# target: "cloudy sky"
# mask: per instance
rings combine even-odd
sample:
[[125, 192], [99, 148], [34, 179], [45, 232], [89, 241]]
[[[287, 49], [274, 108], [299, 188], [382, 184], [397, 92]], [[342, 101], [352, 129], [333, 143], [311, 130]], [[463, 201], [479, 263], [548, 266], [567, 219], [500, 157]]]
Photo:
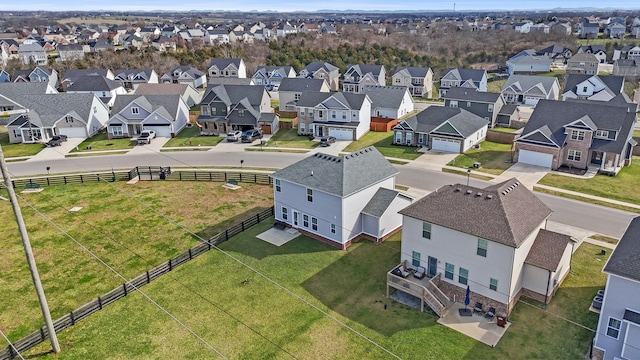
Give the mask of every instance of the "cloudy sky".
[[579, 8], [590, 7], [599, 8], [636, 9], [640, 8], [640, 2], [636, 1], [566, 0], [522, 0], [514, 2], [490, 0], [456, 1], [423, 0], [419, 1], [395, 0], [342, 1], [336, 0], [317, 0], [295, 1], [288, 0], [276, 1], [253, 0], [227, 1], [213, 0], [205, 1], [199, 0], [191, 1], [157, 0], [150, 1], [142, 0], [106, 0], [63, 1], [57, 0], [45, 1], [39, 0], [10, 2], [6, 0], [0, 0], [0, 9], [5, 10], [81, 10], [85, 11], [98, 10], [124, 11], [139, 10], [234, 10], [249, 11], [253, 10], [264, 11], [315, 11], [319, 9], [350, 10], [453, 10], [455, 4], [455, 10], [487, 10], [498, 9], [511, 10], [569, 8]]

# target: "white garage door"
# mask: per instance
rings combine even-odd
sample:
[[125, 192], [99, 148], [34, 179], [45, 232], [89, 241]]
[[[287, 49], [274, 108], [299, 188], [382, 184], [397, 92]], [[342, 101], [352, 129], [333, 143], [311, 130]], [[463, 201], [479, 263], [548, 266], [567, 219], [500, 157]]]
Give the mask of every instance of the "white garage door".
[[534, 106], [537, 105], [537, 104], [540, 99], [538, 98], [527, 98], [529, 97], [525, 98], [525, 104], [528, 105]]
[[446, 139], [434, 138], [432, 141], [432, 147], [431, 145], [432, 150], [442, 151], [456, 153], [460, 153], [460, 141]]
[[333, 136], [334, 137], [338, 140], [353, 140], [353, 130], [345, 129], [340, 129], [330, 128], [329, 131], [329, 136]]
[[519, 150], [518, 162], [550, 168], [551, 168], [553, 159], [553, 154], [548, 154], [531, 151], [525, 150]]
[[58, 134], [63, 135], [65, 135], [70, 138], [86, 138], [87, 134], [86, 129], [82, 127], [77, 127], [79, 128], [58, 128]]
[[152, 126], [144, 125], [143, 128], [145, 130], [151, 130], [155, 131], [156, 135], [156, 137], [171, 137], [171, 130], [169, 126], [161, 126], [163, 125], [157, 126]]

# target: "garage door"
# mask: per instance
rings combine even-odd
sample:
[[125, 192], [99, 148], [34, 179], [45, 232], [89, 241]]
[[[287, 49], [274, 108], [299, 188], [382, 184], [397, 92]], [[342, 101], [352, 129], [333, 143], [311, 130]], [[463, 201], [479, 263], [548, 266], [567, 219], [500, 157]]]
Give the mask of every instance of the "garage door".
[[85, 128], [80, 127], [78, 128], [58, 128], [58, 134], [63, 135], [65, 135], [70, 138], [86, 138], [87, 134]]
[[460, 141], [446, 139], [434, 138], [432, 141], [432, 147], [431, 145], [432, 150], [449, 152], [456, 153], [460, 153]]
[[537, 104], [540, 99], [538, 98], [525, 98], [524, 104], [533, 106], [537, 105]]
[[553, 154], [548, 154], [531, 151], [525, 150], [519, 150], [518, 162], [550, 168], [551, 168], [553, 159]]
[[144, 125], [143, 128], [145, 130], [151, 130], [155, 131], [157, 137], [171, 137], [171, 131], [169, 126], [161, 126], [163, 125], [158, 126], [154, 126]]
[[347, 129], [340, 129], [330, 128], [329, 131], [329, 136], [333, 136], [334, 137], [338, 140], [353, 140], [353, 130]]

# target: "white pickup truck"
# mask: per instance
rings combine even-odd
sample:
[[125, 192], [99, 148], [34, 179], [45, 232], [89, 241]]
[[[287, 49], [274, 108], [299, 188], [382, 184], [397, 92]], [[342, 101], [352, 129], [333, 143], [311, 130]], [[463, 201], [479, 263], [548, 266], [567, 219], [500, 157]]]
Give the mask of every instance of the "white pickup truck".
[[139, 136], [138, 137], [138, 142], [137, 140], [138, 145], [140, 145], [149, 144], [154, 137], [155, 139], [155, 132], [152, 130], [143, 130]]

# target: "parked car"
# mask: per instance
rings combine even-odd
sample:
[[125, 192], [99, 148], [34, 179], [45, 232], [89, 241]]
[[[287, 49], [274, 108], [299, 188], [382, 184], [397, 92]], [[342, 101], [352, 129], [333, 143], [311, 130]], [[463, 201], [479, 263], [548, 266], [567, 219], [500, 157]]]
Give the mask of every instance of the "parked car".
[[52, 140], [56, 140], [62, 142], [68, 141], [66, 140], [68, 139], [67, 135], [54, 135], [52, 138]]
[[241, 139], [242, 135], [242, 131], [236, 130], [234, 131], [232, 131], [227, 134], [227, 141], [230, 142], [235, 142]]
[[241, 140], [243, 142], [250, 143], [257, 139], [261, 139], [263, 136], [262, 130], [255, 129], [253, 130], [249, 130], [244, 133]]
[[320, 141], [320, 146], [327, 147], [336, 142], [336, 138], [332, 136], [327, 136], [329, 137], [322, 137]]
[[138, 137], [138, 144], [140, 145], [149, 144], [154, 137], [155, 139], [155, 131], [151, 130], [143, 130], [139, 136]]

